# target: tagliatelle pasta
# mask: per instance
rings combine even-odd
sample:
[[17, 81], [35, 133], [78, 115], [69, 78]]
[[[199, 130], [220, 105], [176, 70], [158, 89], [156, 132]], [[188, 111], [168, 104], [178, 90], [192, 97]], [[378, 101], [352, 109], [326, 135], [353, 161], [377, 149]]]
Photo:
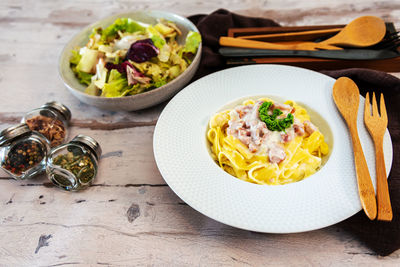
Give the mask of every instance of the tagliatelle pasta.
[[325, 143], [323, 134], [313, 125], [307, 112], [304, 108], [292, 101], [287, 101], [283, 104], [279, 103], [267, 98], [257, 99], [257, 101], [250, 99], [232, 109], [217, 113], [210, 120], [207, 135], [210, 145], [213, 158], [223, 170], [240, 179], [249, 182], [258, 184], [279, 185], [295, 182], [313, 174], [321, 167], [321, 158], [329, 153], [329, 146]]

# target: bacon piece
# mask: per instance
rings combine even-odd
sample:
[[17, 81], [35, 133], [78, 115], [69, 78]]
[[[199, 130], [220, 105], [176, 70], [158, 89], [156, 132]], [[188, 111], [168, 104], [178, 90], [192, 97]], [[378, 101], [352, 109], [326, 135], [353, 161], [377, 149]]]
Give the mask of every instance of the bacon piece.
[[255, 144], [251, 143], [249, 145], [249, 151], [253, 153], [255, 153], [257, 150], [257, 146]]
[[275, 145], [271, 147], [268, 153], [269, 159], [271, 163], [279, 163], [283, 161], [286, 157], [286, 152], [285, 154], [284, 148], [276, 144]]
[[278, 103], [274, 103], [272, 106], [272, 110], [276, 109], [280, 109], [283, 112], [288, 111], [286, 112], [291, 112], [293, 108], [292, 106], [284, 104]]
[[[278, 103], [274, 103], [272, 106], [272, 110], [278, 109], [283, 112], [282, 113], [282, 114], [277, 117], [279, 119], [283, 119], [287, 117], [287, 114], [292, 113], [294, 113], [293, 109], [295, 109], [292, 106], [284, 104]], [[271, 113], [272, 115], [272, 112]]]
[[291, 141], [293, 139], [293, 135], [287, 133], [283, 133], [282, 135], [281, 133], [281, 138], [282, 142], [286, 143]]
[[238, 114], [239, 114], [239, 118], [243, 118], [252, 108], [252, 107], [248, 105], [246, 106], [242, 106], [238, 107], [235, 109]]
[[305, 131], [309, 134], [311, 134], [316, 131], [318, 130], [316, 126], [309, 121], [307, 120], [306, 120], [303, 122]]
[[245, 129], [242, 129], [238, 131], [238, 139], [246, 145], [249, 145], [251, 140], [251, 136], [250, 138], [251, 133], [250, 131]]
[[299, 136], [303, 136], [305, 133], [304, 127], [302, 123], [294, 123], [293, 126], [294, 132]]

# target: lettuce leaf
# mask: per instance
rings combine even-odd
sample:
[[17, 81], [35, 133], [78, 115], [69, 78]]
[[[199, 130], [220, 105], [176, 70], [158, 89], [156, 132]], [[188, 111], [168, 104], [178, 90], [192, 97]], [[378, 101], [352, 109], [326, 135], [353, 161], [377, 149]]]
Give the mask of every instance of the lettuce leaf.
[[113, 69], [110, 72], [109, 77], [107, 83], [105, 83], [103, 89], [102, 87], [102, 92], [101, 96], [108, 97], [120, 97], [126, 95], [127, 92], [124, 91], [129, 91], [128, 83], [126, 78], [120, 73], [117, 70]]
[[119, 73], [116, 69], [112, 69], [110, 72], [108, 83], [106, 83], [103, 89], [102, 95], [100, 96], [109, 97], [122, 97], [128, 95], [133, 95], [141, 93], [153, 87], [153, 84], [142, 84], [138, 83], [134, 85], [130, 86], [128, 86], [128, 84], [127, 80], [124, 75], [124, 74]]
[[102, 46], [104, 42], [103, 41], [101, 38], [102, 32], [102, 28], [96, 28], [92, 29], [92, 32], [89, 37], [89, 41], [86, 46], [91, 49], [97, 49], [101, 44]]
[[174, 28], [170, 27], [168, 27], [168, 26], [161, 23], [159, 23], [155, 25], [154, 28], [163, 35], [166, 36], [172, 34], [175, 30]]
[[168, 82], [164, 79], [159, 79], [161, 80], [155, 81], [153, 85], [157, 88], [162, 86], [166, 84]]
[[143, 85], [138, 83], [138, 84], [133, 85], [130, 89], [124, 92], [126, 96], [127, 95], [135, 95], [143, 92], [149, 89], [152, 85]]
[[156, 47], [160, 49], [166, 44], [166, 42], [162, 34], [156, 30], [157, 29], [152, 26], [148, 26], [150, 27], [147, 27], [147, 32], [150, 38]]
[[93, 75], [88, 73], [77, 70], [76, 67], [73, 67], [72, 70], [74, 71], [75, 75], [78, 79], [80, 83], [88, 85], [92, 84], [91, 83], [91, 79]]
[[121, 96], [133, 95], [136, 93], [132, 93], [136, 90], [139, 90], [140, 87], [139, 84], [135, 84], [135, 85], [129, 87], [125, 90], [123, 92]]
[[110, 70], [108, 80], [107, 82], [109, 82], [117, 80], [123, 77], [122, 74], [115, 69], [116, 70]]
[[92, 71], [97, 63], [99, 52], [100, 51], [91, 49], [85, 47], [85, 48], [81, 50], [84, 51], [80, 60], [76, 67], [78, 69], [77, 70], [88, 73], [92, 72]]
[[167, 74], [166, 73], [162, 67], [159, 64], [148, 61], [141, 63], [137, 63], [132, 61], [131, 63], [143, 74], [146, 76], [151, 77], [153, 81], [157, 81], [164, 78], [162, 77]]
[[73, 50], [71, 51], [72, 55], [70, 59], [70, 63], [74, 65], [77, 65], [81, 59], [82, 56], [79, 54], [79, 50]]
[[102, 28], [100, 27], [96, 28], [94, 28], [93, 27], [92, 32], [89, 37], [90, 39], [96, 36], [97, 34], [100, 35], [102, 34]]
[[103, 59], [100, 58], [99, 61], [96, 66], [96, 73], [94, 77], [93, 75], [92, 82], [94, 82], [95, 86], [99, 88], [103, 88], [106, 81], [108, 71], [103, 60]]
[[114, 22], [114, 23], [109, 26], [102, 31], [102, 40], [107, 42], [111, 41], [118, 35], [118, 31], [132, 33], [138, 31], [145, 31], [146, 27], [146, 26], [135, 21], [129, 18], [117, 18]]
[[180, 67], [177, 65], [170, 67], [168, 71], [169, 77], [174, 78], [180, 75], [181, 71]]
[[92, 84], [91, 83], [91, 79], [93, 75], [89, 73], [83, 72], [77, 69], [77, 66], [81, 60], [82, 56], [80, 55], [78, 50], [72, 50], [72, 55], [70, 59], [70, 62], [71, 68], [80, 83], [88, 85]]
[[159, 50], [158, 59], [162, 62], [168, 62], [168, 61], [170, 57], [171, 51], [171, 47], [167, 44], [166, 44]]
[[201, 37], [200, 33], [196, 32], [190, 31], [187, 36], [186, 38], [185, 45], [183, 48], [182, 52], [185, 53], [190, 53], [195, 54], [201, 42]]
[[92, 82], [85, 90], [84, 92], [87, 94], [95, 96], [99, 96], [101, 93], [100, 89], [93, 83], [95, 82]]

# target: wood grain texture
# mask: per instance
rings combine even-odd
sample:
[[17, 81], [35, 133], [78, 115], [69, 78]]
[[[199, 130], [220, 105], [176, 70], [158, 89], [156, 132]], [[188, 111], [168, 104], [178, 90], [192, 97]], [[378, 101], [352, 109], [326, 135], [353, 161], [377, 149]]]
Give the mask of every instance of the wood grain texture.
[[387, 175], [385, 167], [383, 148], [383, 140], [379, 141], [374, 139], [375, 154], [376, 162], [376, 166], [377, 188], [377, 207], [378, 211], [377, 215], [377, 219], [383, 221], [392, 221], [393, 215], [390, 198], [387, 179], [386, 180]]
[[343, 48], [333, 46], [329, 45], [316, 43], [312, 42], [301, 42], [293, 44], [272, 43], [268, 42], [242, 39], [239, 38], [225, 37], [224, 36], [219, 38], [219, 44], [222, 46], [232, 47], [247, 48], [263, 49], [282, 50], [315, 50], [319, 49], [336, 50], [342, 50]]
[[360, 15], [375, 15], [400, 26], [400, 1], [386, 1], [358, 0], [350, 1], [261, 0], [179, 1], [147, 0], [135, 1], [121, 0], [117, 1], [59, 0], [50, 1], [2, 0], [0, 6], [0, 84], [1, 91], [0, 112], [0, 129], [17, 123], [25, 112], [42, 105], [45, 101], [56, 100], [62, 102], [72, 110], [73, 118], [69, 133], [69, 139], [79, 133], [90, 135], [101, 143], [103, 150], [99, 173], [93, 186], [82, 192], [70, 193], [57, 190], [43, 175], [29, 181], [19, 182], [13, 180], [0, 171], [0, 266], [130, 266], [134, 265], [159, 266], [261, 266], [265, 265], [284, 266], [347, 266], [362, 265], [397, 266], [400, 260], [400, 250], [385, 258], [378, 257], [352, 237], [335, 226], [311, 232], [286, 235], [261, 234], [233, 228], [219, 223], [202, 215], [180, 200], [165, 183], [157, 169], [152, 152], [152, 140], [155, 123], [165, 104], [139, 112], [109, 112], [85, 105], [72, 96], [64, 86], [58, 76], [57, 63], [60, 52], [69, 39], [86, 25], [108, 15], [134, 9], [156, 9], [170, 11], [186, 16], [197, 13], [209, 13], [219, 8], [227, 8], [240, 14], [272, 18], [283, 25], [345, 24]]
[[386, 29], [385, 22], [380, 18], [373, 16], [363, 16], [354, 20], [349, 23], [337, 34], [332, 37], [320, 42], [324, 44], [355, 47], [368, 47], [376, 44], [382, 41], [386, 33]]
[[377, 213], [377, 207], [375, 193], [368, 167], [363, 151], [359, 137], [357, 127], [357, 118], [360, 95], [359, 90], [354, 81], [346, 77], [341, 77], [335, 81], [333, 88], [333, 98], [336, 105], [342, 116], [346, 122], [351, 136], [354, 156], [354, 162], [356, 173], [359, 196], [363, 210], [370, 220], [375, 220]]
[[238, 38], [242, 39], [253, 40], [272, 42], [273, 41], [277, 42], [280, 41], [311, 41], [329, 34], [335, 34], [339, 32], [342, 28], [334, 28], [332, 29], [311, 30], [292, 32], [273, 33], [267, 34], [261, 34], [240, 36]]
[[383, 94], [380, 97], [380, 103], [379, 114], [375, 92], [372, 96], [372, 113], [371, 111], [369, 94], [367, 91], [364, 112], [364, 122], [372, 138], [374, 143], [376, 166], [377, 192], [376, 194], [378, 210], [377, 219], [384, 221], [391, 221], [393, 217], [388, 187], [387, 176], [385, 165], [383, 149], [383, 139], [387, 127], [388, 121], [386, 109]]

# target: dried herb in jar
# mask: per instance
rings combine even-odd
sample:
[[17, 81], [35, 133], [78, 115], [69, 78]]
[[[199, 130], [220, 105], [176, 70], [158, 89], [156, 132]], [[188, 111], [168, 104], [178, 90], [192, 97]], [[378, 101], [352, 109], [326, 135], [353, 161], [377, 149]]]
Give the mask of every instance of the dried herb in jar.
[[50, 142], [52, 147], [60, 145], [63, 141], [66, 135], [66, 130], [62, 121], [52, 118], [40, 115], [39, 115], [26, 120], [26, 124], [28, 125], [31, 130], [36, 131], [44, 135]]
[[12, 147], [8, 152], [4, 159], [1, 166], [14, 174], [19, 175], [41, 162], [44, 156], [44, 152], [40, 144], [31, 140], [26, 140], [28, 141], [21, 142]]
[[56, 156], [53, 161], [53, 164], [58, 165], [64, 169], [70, 171], [80, 182], [85, 183], [89, 182], [93, 177], [95, 173], [94, 165], [91, 159], [88, 155], [71, 152]]

